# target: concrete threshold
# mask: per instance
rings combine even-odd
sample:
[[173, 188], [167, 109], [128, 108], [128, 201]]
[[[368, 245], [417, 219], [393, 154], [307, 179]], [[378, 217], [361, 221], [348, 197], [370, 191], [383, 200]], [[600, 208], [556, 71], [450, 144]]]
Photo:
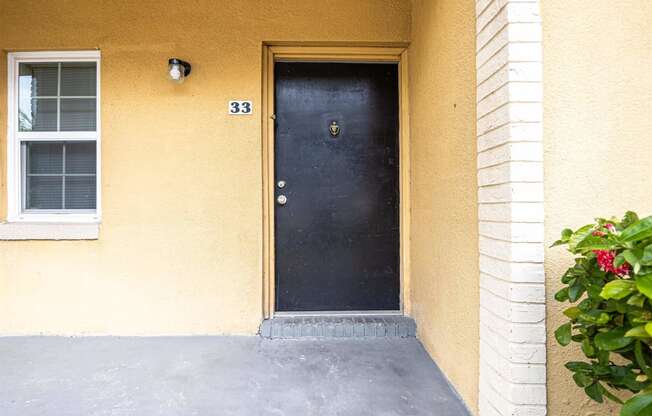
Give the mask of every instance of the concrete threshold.
[[330, 315], [317, 315], [313, 316], [278, 316], [263, 321], [260, 327], [260, 335], [264, 338], [278, 339], [299, 338], [356, 338], [373, 337], [412, 338], [416, 336], [416, 323], [412, 318], [396, 315], [360, 315], [352, 316]]

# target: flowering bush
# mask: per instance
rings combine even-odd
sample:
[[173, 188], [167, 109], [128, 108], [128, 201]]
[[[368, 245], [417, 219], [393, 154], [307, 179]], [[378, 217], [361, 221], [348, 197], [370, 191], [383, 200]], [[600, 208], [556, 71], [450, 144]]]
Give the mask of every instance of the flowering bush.
[[[563, 230], [561, 237], [553, 246], [564, 245], [576, 256], [574, 266], [568, 269], [560, 279], [565, 286], [554, 295], [557, 301], [571, 304], [563, 313], [569, 320], [554, 332], [559, 345], [566, 346], [573, 342], [578, 343], [587, 360], [567, 362], [565, 367], [573, 373], [573, 380], [592, 400], [602, 403], [605, 397], [622, 405], [620, 416], [647, 416], [652, 414], [652, 216], [640, 220], [634, 212], [627, 212], [622, 220], [596, 218], [596, 223], [583, 226], [575, 231], [568, 229]], [[618, 396], [618, 392], [623, 390], [634, 393], [625, 403]]]

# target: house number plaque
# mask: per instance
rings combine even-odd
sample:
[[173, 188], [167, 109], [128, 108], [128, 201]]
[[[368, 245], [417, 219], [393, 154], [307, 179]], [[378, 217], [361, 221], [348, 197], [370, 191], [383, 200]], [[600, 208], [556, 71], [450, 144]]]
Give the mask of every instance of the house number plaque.
[[231, 115], [249, 115], [253, 113], [253, 106], [252, 101], [244, 100], [230, 100], [228, 104], [228, 113]]

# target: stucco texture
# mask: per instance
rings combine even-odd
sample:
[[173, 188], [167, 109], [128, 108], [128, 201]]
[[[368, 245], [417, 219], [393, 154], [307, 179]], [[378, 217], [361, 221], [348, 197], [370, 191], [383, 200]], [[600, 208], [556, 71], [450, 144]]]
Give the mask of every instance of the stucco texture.
[[477, 414], [479, 351], [479, 293], [475, 115], [475, 19], [474, 2], [462, 2], [455, 0], [413, 1], [412, 37], [409, 56], [412, 194], [411, 255], [411, 297], [413, 314], [417, 322], [419, 338], [470, 407]]
[[[6, 52], [20, 50], [100, 49], [102, 53], [102, 183], [103, 215], [99, 241], [0, 242], [0, 334], [255, 334], [262, 317], [262, 288], [261, 58], [263, 41], [407, 42], [409, 35], [410, 4], [406, 1], [290, 0], [206, 1], [20, 1], [0, 0], [0, 125], [6, 125]], [[171, 56], [187, 60], [193, 65], [192, 75], [181, 85], [172, 83], [166, 78], [167, 61]], [[228, 99], [251, 99], [254, 103], [253, 117], [230, 117], [226, 115]], [[6, 131], [0, 128], [2, 213], [6, 212]]]
[[[569, 227], [576, 228], [599, 216], [620, 216], [627, 210], [636, 210], [642, 215], [652, 215], [651, 166], [652, 92], [652, 2], [636, 0], [616, 2], [605, 0], [546, 0], [542, 1], [544, 73], [545, 218], [546, 242], [548, 247], [557, 237], [562, 228]], [[571, 263], [571, 256], [560, 248], [548, 248], [545, 261], [548, 303], [548, 381], [549, 415], [560, 416], [618, 415], [616, 408], [591, 403], [571, 379], [571, 374], [562, 366], [566, 361], [582, 357], [577, 346], [562, 348], [555, 343], [552, 333], [564, 320], [561, 312], [564, 306], [554, 301], [553, 295], [560, 288], [559, 277]]]

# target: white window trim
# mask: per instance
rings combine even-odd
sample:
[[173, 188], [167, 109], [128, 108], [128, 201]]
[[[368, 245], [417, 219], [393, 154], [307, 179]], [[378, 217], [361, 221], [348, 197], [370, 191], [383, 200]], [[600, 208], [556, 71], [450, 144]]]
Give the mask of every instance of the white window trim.
[[98, 239], [99, 233], [99, 223], [39, 223], [17, 222], [15, 223], [4, 223], [0, 224], [0, 241], [5, 240], [93, 240]]
[[[101, 54], [99, 50], [90, 51], [76, 51], [14, 52], [8, 54], [8, 91], [7, 170], [7, 199], [8, 203], [7, 216], [7, 223], [71, 224], [98, 224], [101, 220], [101, 97], [100, 79], [101, 67], [100, 62]], [[21, 163], [20, 144], [20, 139], [44, 139], [57, 140], [58, 135], [61, 139], [92, 140], [96, 142], [96, 185], [96, 210], [92, 213], [59, 212], [55, 213], [37, 213], [23, 212], [21, 205], [21, 184], [22, 176], [20, 170]], [[97, 66], [96, 111], [96, 129], [95, 133], [79, 132], [55, 132], [51, 133], [31, 132], [17, 132], [18, 114], [18, 65], [25, 62], [95, 62]], [[2, 230], [0, 230], [0, 239], [2, 239]], [[65, 239], [65, 235], [60, 237]]]

